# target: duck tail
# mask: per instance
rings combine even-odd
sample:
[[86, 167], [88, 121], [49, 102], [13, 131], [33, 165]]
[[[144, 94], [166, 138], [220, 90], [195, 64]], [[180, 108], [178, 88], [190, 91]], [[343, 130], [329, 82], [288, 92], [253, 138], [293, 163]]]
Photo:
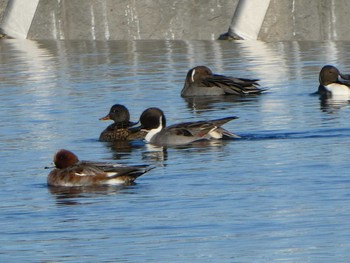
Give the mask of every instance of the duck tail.
[[225, 139], [238, 139], [242, 137], [229, 131], [223, 128], [219, 127], [216, 131], [220, 133], [221, 135], [222, 133], [222, 138]]
[[137, 178], [151, 170], [155, 168], [156, 167], [152, 167], [145, 165], [140, 165], [136, 166], [127, 167], [129, 168], [127, 172], [126, 170], [125, 173], [117, 176], [118, 178], [123, 180], [126, 183], [133, 183]]

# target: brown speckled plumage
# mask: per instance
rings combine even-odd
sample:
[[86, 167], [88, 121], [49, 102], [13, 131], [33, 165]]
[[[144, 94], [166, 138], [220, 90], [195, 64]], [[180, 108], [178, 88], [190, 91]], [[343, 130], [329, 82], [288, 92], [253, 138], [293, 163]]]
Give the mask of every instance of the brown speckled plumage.
[[121, 128], [117, 127], [113, 124], [109, 126], [100, 134], [99, 140], [102, 141], [106, 142], [121, 141], [127, 141], [143, 139], [146, 136], [147, 132], [141, 130], [135, 131], [129, 128]]
[[137, 123], [130, 122], [130, 115], [128, 110], [125, 106], [118, 104], [114, 104], [111, 108], [108, 114], [104, 117], [99, 120], [112, 120], [115, 122], [108, 126], [100, 135], [99, 140], [104, 142], [127, 141], [143, 139], [147, 134], [146, 132], [136, 128], [131, 128]]

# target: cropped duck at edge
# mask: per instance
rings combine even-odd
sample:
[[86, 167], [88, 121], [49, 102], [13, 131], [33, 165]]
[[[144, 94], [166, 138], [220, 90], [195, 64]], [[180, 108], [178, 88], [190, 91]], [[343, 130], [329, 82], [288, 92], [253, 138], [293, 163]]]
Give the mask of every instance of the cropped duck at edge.
[[124, 141], [128, 141], [142, 139], [146, 136], [146, 132], [143, 131], [134, 126], [138, 123], [130, 121], [130, 114], [128, 109], [124, 105], [116, 104], [111, 107], [109, 112], [106, 116], [99, 119], [100, 120], [112, 120], [115, 122], [108, 126], [100, 135], [99, 140], [105, 142]]
[[54, 156], [54, 160], [55, 168], [49, 174], [47, 178], [47, 182], [49, 186], [85, 186], [108, 185], [123, 185], [133, 183], [135, 179], [152, 169], [148, 165], [126, 166], [116, 164], [100, 162], [83, 161], [79, 161], [78, 157], [73, 152], [63, 149], [59, 149]]
[[237, 78], [214, 74], [208, 67], [204, 66], [197, 66], [188, 71], [185, 81], [184, 86], [181, 92], [182, 97], [208, 96], [231, 95], [236, 95], [241, 96], [259, 94], [266, 90], [266, 89], [259, 88], [258, 79]]
[[197, 141], [201, 140], [224, 139], [240, 138], [241, 137], [228, 131], [221, 127], [221, 126], [230, 121], [239, 118], [234, 116], [207, 121], [188, 122], [176, 124], [166, 127], [166, 119], [163, 111], [158, 108], [147, 108], [142, 114], [140, 118], [141, 127], [148, 132], [145, 138], [146, 142], [159, 146], [180, 145], [188, 144]]
[[330, 96], [343, 97], [345, 96], [346, 98], [350, 96], [350, 75], [341, 73], [337, 68], [331, 65], [325, 65], [321, 70], [319, 74], [319, 82], [320, 84], [317, 92], [316, 93], [323, 96]]

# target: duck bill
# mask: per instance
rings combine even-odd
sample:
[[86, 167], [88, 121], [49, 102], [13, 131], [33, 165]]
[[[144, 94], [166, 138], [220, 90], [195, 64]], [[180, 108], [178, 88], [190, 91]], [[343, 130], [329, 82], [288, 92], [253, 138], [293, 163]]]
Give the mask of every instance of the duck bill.
[[103, 121], [107, 120], [111, 120], [110, 116], [108, 115], [110, 114], [106, 115], [106, 116], [99, 119], [99, 120]]

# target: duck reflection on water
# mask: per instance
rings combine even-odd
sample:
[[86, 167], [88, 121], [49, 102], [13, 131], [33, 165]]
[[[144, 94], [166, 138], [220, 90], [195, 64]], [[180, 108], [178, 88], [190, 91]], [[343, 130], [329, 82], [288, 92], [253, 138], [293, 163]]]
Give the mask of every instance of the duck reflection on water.
[[59, 187], [47, 186], [50, 193], [56, 200], [57, 205], [83, 205], [89, 204], [91, 198], [91, 203], [96, 203], [96, 197], [103, 196], [111, 195], [128, 194], [136, 194], [135, 187], [137, 187], [137, 182], [132, 182], [122, 185], [100, 185], [85, 187], [65, 187], [63, 186]]

